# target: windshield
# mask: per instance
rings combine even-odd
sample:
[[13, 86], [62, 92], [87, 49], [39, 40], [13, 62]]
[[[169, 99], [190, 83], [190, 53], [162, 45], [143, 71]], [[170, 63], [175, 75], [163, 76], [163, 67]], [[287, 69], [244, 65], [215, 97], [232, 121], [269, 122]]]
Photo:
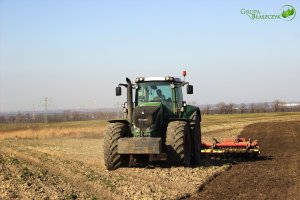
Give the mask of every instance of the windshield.
[[138, 86], [136, 93], [137, 95], [137, 104], [139, 104], [145, 102], [172, 102], [172, 89], [170, 83], [166, 82], [146, 82], [142, 83], [139, 83]]

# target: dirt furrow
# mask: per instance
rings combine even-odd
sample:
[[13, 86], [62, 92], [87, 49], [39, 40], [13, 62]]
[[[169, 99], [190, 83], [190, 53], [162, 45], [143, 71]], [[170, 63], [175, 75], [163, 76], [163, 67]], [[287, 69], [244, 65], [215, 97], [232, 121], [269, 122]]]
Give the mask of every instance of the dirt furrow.
[[113, 171], [102, 170], [103, 168], [83, 162], [79, 159], [69, 158], [64, 155], [49, 151], [45, 147], [44, 143], [39, 145], [37, 140], [35, 144], [28, 141], [20, 141], [16, 144], [8, 143], [2, 148], [9, 154], [13, 154], [18, 157], [27, 161], [38, 167], [46, 169], [51, 173], [60, 177], [66, 182], [71, 183], [75, 190], [84, 191], [98, 198], [121, 199], [175, 199], [183, 197], [188, 197], [192, 193], [196, 191], [206, 182], [208, 177], [212, 177], [221, 172], [226, 170], [229, 166], [198, 166], [193, 168], [175, 167], [166, 167], [142, 168], [123, 168]]
[[[82, 193], [93, 194], [89, 196], [99, 199], [104, 199], [111, 198], [113, 195], [115, 199], [121, 199], [121, 197], [118, 198], [118, 195], [113, 194], [106, 188], [101, 184], [95, 185], [92, 181], [92, 175], [88, 172], [85, 171], [86, 174], [78, 173], [79, 169], [83, 166], [76, 166], [71, 161], [65, 160], [59, 161], [59, 159], [52, 160], [48, 155], [42, 154], [39, 155], [35, 152], [28, 151], [24, 152], [19, 152], [9, 148], [2, 148], [2, 152], [9, 155], [12, 155], [20, 160], [24, 160], [28, 162], [35, 167], [40, 168], [47, 171], [52, 174], [62, 179], [66, 182], [70, 184], [72, 189], [80, 192], [78, 193]], [[96, 177], [100, 180], [102, 178]], [[66, 163], [72, 165], [66, 165]]]
[[93, 196], [88, 194], [85, 192], [78, 190], [72, 186], [71, 182], [67, 182], [58, 175], [50, 172], [46, 169], [42, 167], [42, 168], [29, 161], [20, 158], [15, 155], [5, 151], [4, 152], [1, 148], [0, 152], [5, 158], [1, 164], [0, 171], [0, 180], [1, 184], [0, 189], [0, 199], [65, 199], [72, 198], [93, 199]]

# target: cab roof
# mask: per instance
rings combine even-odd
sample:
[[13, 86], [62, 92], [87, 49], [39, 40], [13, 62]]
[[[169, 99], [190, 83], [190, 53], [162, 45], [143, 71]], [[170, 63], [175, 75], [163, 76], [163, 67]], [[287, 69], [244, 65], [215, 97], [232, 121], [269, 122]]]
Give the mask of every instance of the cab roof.
[[134, 82], [144, 82], [159, 81], [171, 81], [178, 82], [182, 82], [182, 80], [180, 78], [176, 77], [167, 76], [165, 77], [140, 77], [136, 78], [136, 81]]

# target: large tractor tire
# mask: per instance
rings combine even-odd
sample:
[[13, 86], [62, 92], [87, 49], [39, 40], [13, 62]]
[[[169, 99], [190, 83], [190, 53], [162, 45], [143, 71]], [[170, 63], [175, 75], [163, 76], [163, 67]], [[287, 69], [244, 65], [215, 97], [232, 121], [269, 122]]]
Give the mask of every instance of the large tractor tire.
[[184, 121], [173, 121], [168, 124], [166, 136], [166, 148], [167, 158], [169, 162], [171, 165], [180, 166], [186, 166], [186, 167], [190, 166], [191, 158], [191, 152], [190, 129], [188, 123]]
[[194, 164], [200, 164], [201, 160], [201, 125], [200, 127], [201, 117], [200, 110], [197, 110], [191, 117], [192, 122], [190, 123], [191, 127], [191, 144], [192, 148], [191, 162]]
[[120, 167], [127, 166], [129, 165], [129, 155], [124, 155], [118, 154], [118, 139], [128, 136], [129, 130], [129, 128], [127, 124], [119, 122], [114, 122], [116, 123], [110, 123], [106, 129], [104, 133], [104, 157], [105, 165], [108, 170], [112, 170], [116, 169]]

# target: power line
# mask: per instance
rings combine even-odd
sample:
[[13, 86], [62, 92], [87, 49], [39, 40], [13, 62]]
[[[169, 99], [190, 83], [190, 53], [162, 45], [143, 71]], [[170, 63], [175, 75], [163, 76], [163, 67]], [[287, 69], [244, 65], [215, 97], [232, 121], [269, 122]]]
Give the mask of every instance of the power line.
[[33, 103], [32, 116], [32, 120], [35, 120], [35, 105]]
[[49, 102], [49, 98], [48, 97], [44, 97], [41, 101], [42, 102], [41, 105], [42, 106], [44, 107], [44, 123], [48, 123], [48, 112]]

